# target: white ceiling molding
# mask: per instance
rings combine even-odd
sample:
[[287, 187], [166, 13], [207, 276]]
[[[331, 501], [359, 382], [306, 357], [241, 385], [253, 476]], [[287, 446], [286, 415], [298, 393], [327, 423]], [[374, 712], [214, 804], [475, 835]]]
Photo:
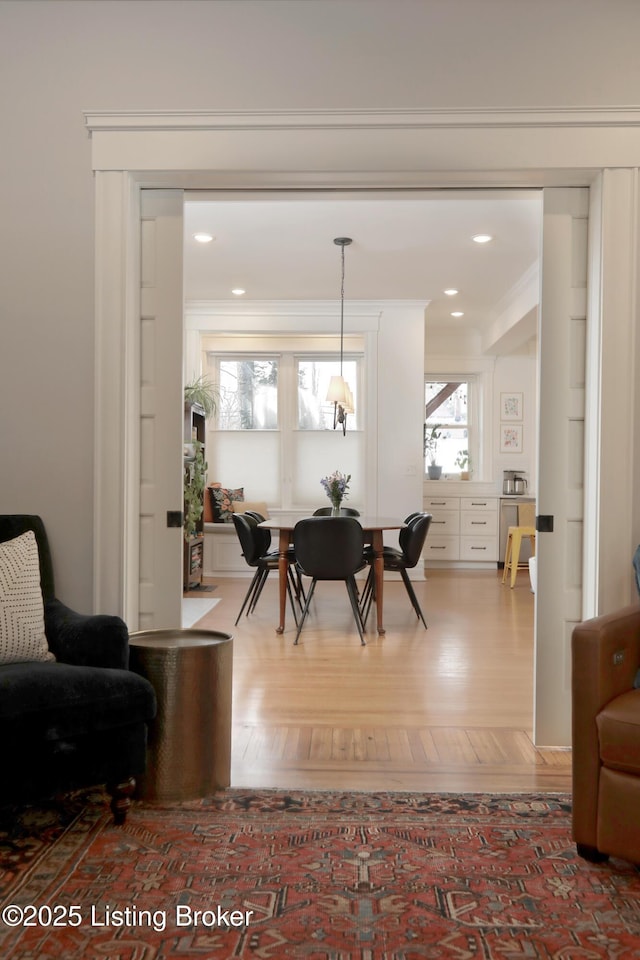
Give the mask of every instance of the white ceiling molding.
[[540, 298], [540, 272], [539, 263], [534, 263], [511, 289], [497, 306], [495, 318], [482, 340], [483, 352], [499, 355], [504, 355], [522, 347], [537, 334], [537, 310]]
[[[220, 329], [221, 324], [227, 327], [230, 319], [245, 326], [249, 325], [256, 330], [292, 330], [317, 332], [320, 324], [328, 324], [330, 329], [334, 329], [338, 309], [336, 301], [252, 301], [242, 302], [230, 301], [187, 301], [185, 305], [185, 330]], [[364, 332], [378, 329], [380, 318], [387, 310], [420, 311], [424, 314], [428, 301], [401, 301], [350, 301], [345, 307], [345, 322], [351, 332]]]

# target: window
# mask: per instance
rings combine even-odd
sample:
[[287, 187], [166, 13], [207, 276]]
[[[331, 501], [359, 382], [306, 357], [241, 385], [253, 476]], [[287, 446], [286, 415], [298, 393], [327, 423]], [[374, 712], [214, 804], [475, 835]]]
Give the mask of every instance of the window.
[[[326, 400], [331, 377], [341, 373], [340, 363], [336, 360], [314, 359], [298, 359], [298, 429], [303, 430], [314, 430], [333, 429], [334, 405]], [[342, 366], [342, 375], [350, 386], [354, 400], [354, 413], [348, 416], [349, 429], [357, 429], [358, 394], [357, 385], [357, 362], [353, 359], [344, 359]]]
[[218, 399], [217, 422], [218, 428], [222, 430], [241, 430], [276, 429], [278, 425], [278, 364], [277, 359], [220, 359], [218, 367]]
[[478, 448], [474, 427], [474, 395], [475, 380], [468, 377], [457, 377], [451, 376], [425, 381], [425, 423], [424, 428], [425, 450], [425, 472], [432, 462], [440, 466], [445, 475], [459, 475], [462, 468], [455, 461], [465, 451], [472, 464], [476, 458], [474, 456]]
[[[330, 377], [340, 373], [340, 363], [334, 354], [328, 356], [296, 349], [273, 353], [207, 350], [205, 354], [205, 372], [219, 390], [218, 410], [207, 424], [207, 479], [233, 488], [244, 487], [246, 500], [264, 500], [273, 509], [298, 509], [321, 506], [326, 498], [320, 483], [321, 478], [336, 469], [352, 474], [349, 500], [357, 508], [364, 507], [364, 436], [358, 429], [357, 412], [348, 415], [347, 436], [338, 438], [333, 429], [333, 404], [325, 401]], [[343, 360], [343, 375], [350, 385], [356, 404], [362, 359], [353, 355]]]

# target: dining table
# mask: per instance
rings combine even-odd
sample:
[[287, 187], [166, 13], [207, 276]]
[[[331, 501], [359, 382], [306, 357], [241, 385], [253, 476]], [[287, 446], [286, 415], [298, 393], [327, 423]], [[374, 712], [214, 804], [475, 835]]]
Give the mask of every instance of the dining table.
[[[406, 526], [405, 521], [401, 519], [371, 515], [363, 515], [352, 518], [361, 524], [365, 537], [365, 542], [371, 545], [373, 554], [377, 625], [378, 635], [384, 635], [383, 610], [384, 558], [383, 559], [384, 531], [399, 530]], [[300, 514], [284, 513], [269, 518], [259, 523], [259, 527], [279, 532], [278, 560], [279, 580], [279, 623], [276, 629], [277, 633], [282, 634], [285, 628], [288, 566], [288, 552], [293, 539], [293, 533], [296, 523], [306, 517]]]

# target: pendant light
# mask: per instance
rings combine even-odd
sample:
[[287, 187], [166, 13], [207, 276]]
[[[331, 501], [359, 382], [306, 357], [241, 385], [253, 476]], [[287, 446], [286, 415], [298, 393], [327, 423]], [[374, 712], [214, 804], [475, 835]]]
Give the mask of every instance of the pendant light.
[[341, 247], [341, 301], [340, 324], [340, 375], [331, 377], [327, 396], [327, 400], [334, 403], [334, 411], [333, 428], [336, 429], [337, 423], [341, 424], [344, 436], [346, 435], [347, 417], [348, 413], [354, 413], [353, 398], [351, 391], [343, 376], [344, 311], [345, 246], [352, 244], [351, 238], [341, 237], [334, 239], [334, 243]]

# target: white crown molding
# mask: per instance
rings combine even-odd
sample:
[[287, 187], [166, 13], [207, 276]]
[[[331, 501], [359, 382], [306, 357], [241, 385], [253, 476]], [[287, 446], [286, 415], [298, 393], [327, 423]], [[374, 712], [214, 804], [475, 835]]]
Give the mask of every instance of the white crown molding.
[[84, 111], [85, 125], [90, 136], [95, 132], [122, 131], [193, 131], [315, 129], [388, 129], [403, 130], [498, 128], [535, 128], [574, 127], [591, 128], [640, 126], [640, 106], [535, 107], [474, 109], [321, 110], [227, 111], [164, 111], [160, 110], [138, 111]]
[[487, 353], [501, 354], [512, 350], [516, 347], [520, 348], [537, 335], [537, 314], [540, 298], [540, 264], [536, 261], [524, 273], [499, 302], [488, 318], [490, 322], [482, 332], [482, 349]]
[[[334, 300], [249, 300], [245, 301], [233, 300], [186, 300], [184, 309], [185, 316], [219, 315], [260, 316], [335, 316], [339, 301]], [[350, 300], [345, 303], [345, 316], [365, 316], [378, 315], [386, 309], [425, 309], [430, 301], [426, 300]]]
[[[185, 330], [228, 330], [231, 321], [238, 330], [241, 325], [248, 329], [264, 332], [270, 331], [307, 333], [334, 332], [338, 314], [338, 304], [335, 300], [301, 301], [209, 301], [195, 300], [185, 302], [184, 315]], [[418, 311], [423, 315], [429, 301], [401, 301], [391, 300], [369, 301], [350, 301], [345, 306], [345, 321], [350, 333], [377, 330], [383, 316], [392, 312], [407, 316]]]
[[508, 314], [519, 304], [520, 308], [526, 302], [526, 311], [538, 306], [540, 297], [540, 263], [536, 260], [521, 276], [495, 305], [488, 319], [491, 323], [495, 323]]

